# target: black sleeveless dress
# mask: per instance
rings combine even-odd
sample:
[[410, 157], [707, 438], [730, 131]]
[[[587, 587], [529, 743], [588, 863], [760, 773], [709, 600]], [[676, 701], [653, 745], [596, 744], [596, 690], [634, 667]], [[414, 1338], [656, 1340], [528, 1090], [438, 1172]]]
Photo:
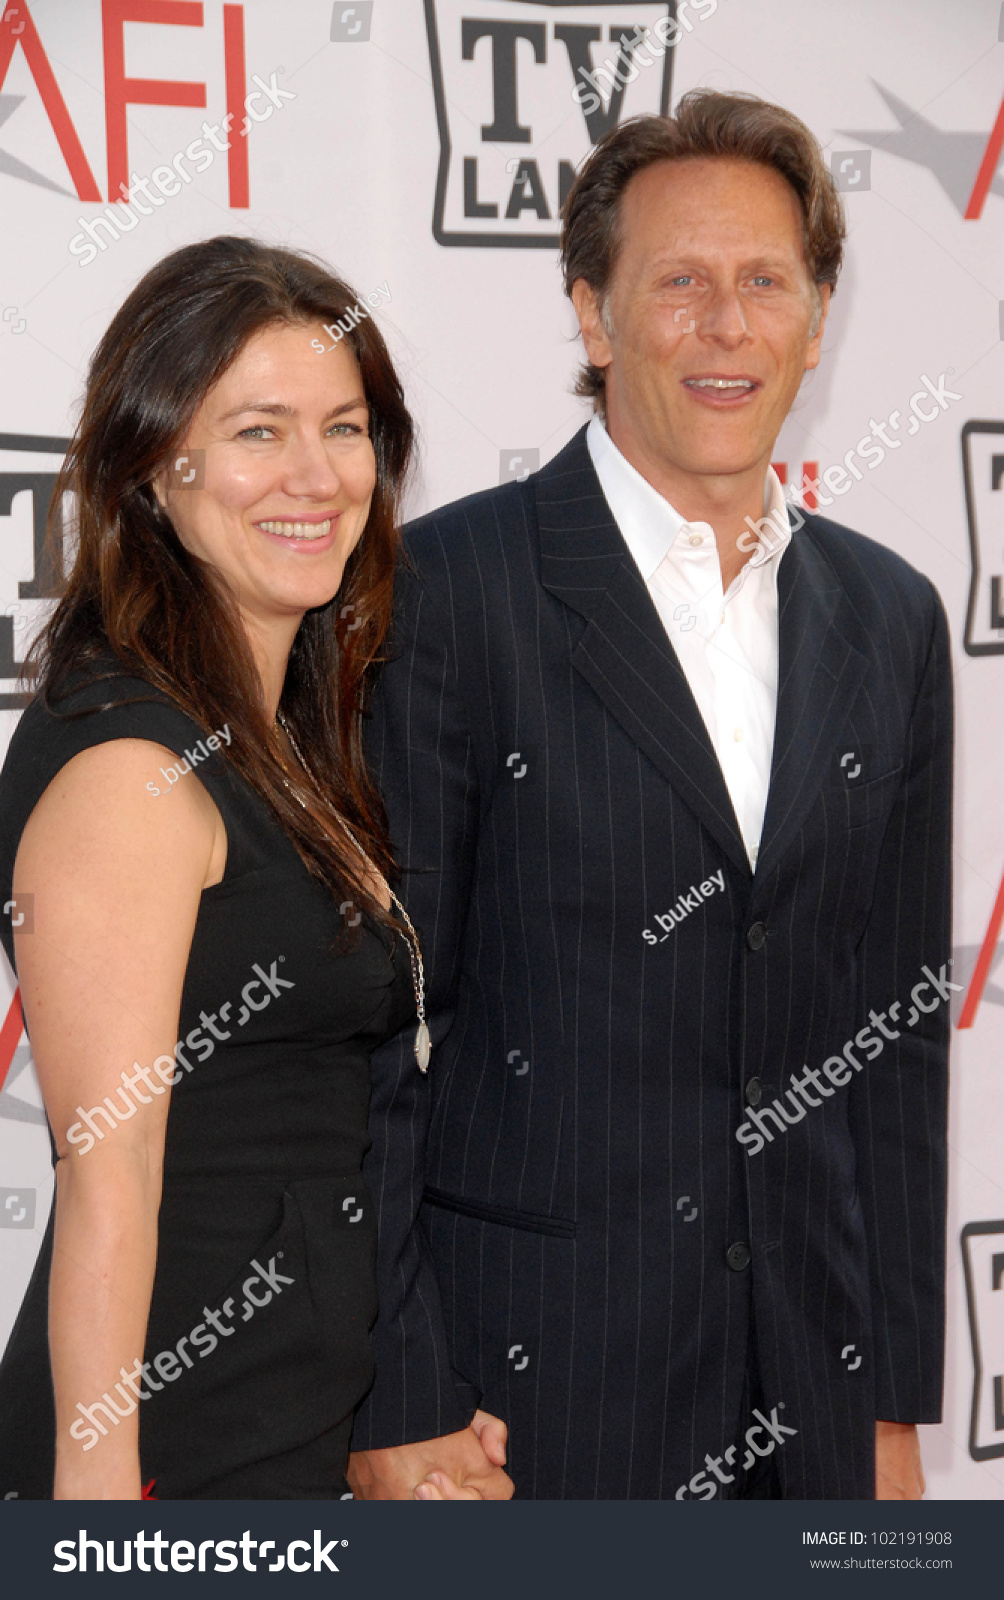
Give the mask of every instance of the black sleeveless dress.
[[[0, 894], [9, 900], [14, 860], [25, 824], [44, 790], [67, 761], [87, 747], [120, 737], [151, 740], [175, 753], [152, 783], [149, 804], [168, 807], [177, 782], [203, 782], [225, 824], [229, 849], [223, 881], [203, 892], [183, 989], [178, 1047], [170, 1059], [122, 1065], [131, 1080], [99, 1107], [80, 1107], [69, 1160], [86, 1159], [87, 1152], [172, 1077], [157, 1261], [143, 1365], [129, 1366], [105, 1395], [80, 1396], [72, 1436], [89, 1451], [138, 1406], [143, 1484], [155, 1498], [338, 1498], [348, 1493], [344, 1477], [353, 1413], [373, 1379], [368, 1334], [376, 1315], [374, 1210], [359, 1173], [368, 1137], [369, 1054], [415, 1014], [407, 943], [365, 920], [358, 942], [342, 953], [332, 948], [344, 928], [339, 906], [313, 878], [265, 805], [224, 760], [225, 730], [217, 752], [205, 743], [208, 734], [163, 696], [138, 680], [119, 677], [78, 687], [53, 713], [36, 699], [16, 729], [0, 779]], [[47, 1298], [53, 1227], [51, 1216], [41, 1253], [0, 1368], [0, 1493], [41, 1500], [52, 1496], [55, 1420], [47, 1340]], [[5, 949], [14, 963], [9, 917], [3, 926]]]

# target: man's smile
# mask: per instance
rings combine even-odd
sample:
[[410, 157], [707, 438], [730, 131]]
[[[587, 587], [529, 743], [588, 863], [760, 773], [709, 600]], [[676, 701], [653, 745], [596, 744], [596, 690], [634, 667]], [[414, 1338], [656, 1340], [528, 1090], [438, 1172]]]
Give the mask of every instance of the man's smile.
[[682, 382], [687, 391], [700, 402], [718, 409], [742, 404], [751, 399], [761, 387], [760, 381], [744, 374], [703, 374], [684, 378]]

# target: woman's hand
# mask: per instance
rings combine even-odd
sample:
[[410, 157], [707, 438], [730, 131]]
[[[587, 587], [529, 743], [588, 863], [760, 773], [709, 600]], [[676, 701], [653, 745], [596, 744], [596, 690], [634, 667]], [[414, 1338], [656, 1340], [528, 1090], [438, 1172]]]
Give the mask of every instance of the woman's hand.
[[468, 1427], [451, 1434], [397, 1447], [354, 1453], [349, 1460], [349, 1481], [357, 1499], [510, 1499], [514, 1492], [513, 1482], [503, 1470], [506, 1458], [507, 1428], [503, 1421], [478, 1410]]

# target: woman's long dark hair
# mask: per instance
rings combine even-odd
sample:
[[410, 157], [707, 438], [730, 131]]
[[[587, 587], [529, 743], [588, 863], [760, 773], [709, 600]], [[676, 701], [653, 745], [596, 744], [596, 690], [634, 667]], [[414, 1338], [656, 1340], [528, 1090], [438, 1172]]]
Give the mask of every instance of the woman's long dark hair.
[[[351, 288], [310, 257], [241, 237], [219, 237], [178, 249], [146, 274], [112, 320], [90, 364], [82, 415], [52, 498], [56, 508], [67, 490], [75, 496], [76, 554], [54, 614], [30, 653], [25, 672], [53, 708], [77, 673], [99, 674], [113, 655], [121, 669], [163, 691], [208, 732], [228, 724], [233, 736], [226, 757], [271, 808], [315, 877], [386, 923], [387, 917], [367, 887], [362, 867], [331, 811], [338, 811], [385, 876], [394, 871], [383, 806], [363, 761], [361, 723], [368, 687], [389, 629], [398, 548], [400, 503], [413, 445], [413, 427], [388, 350], [372, 319], [347, 316], [358, 301]], [[320, 795], [301, 807], [284, 782], [279, 744], [265, 712], [258, 675], [235, 602], [212, 568], [185, 550], [151, 485], [172, 458], [202, 400], [254, 334], [269, 326], [339, 321], [361, 370], [376, 461], [376, 484], [367, 521], [334, 600], [305, 614], [292, 646], [281, 703], [282, 713], [317, 779]]]

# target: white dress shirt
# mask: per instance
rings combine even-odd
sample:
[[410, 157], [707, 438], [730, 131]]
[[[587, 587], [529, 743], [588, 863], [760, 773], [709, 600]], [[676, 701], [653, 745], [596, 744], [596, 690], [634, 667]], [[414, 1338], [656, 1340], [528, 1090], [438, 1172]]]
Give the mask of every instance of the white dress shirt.
[[723, 774], [751, 864], [755, 868], [768, 792], [775, 725], [778, 676], [778, 620], [777, 569], [792, 536], [782, 486], [769, 467], [764, 490], [764, 513], [773, 523], [764, 560], [759, 550], [724, 592], [714, 531], [707, 522], [686, 522], [627, 460], [611, 440], [601, 419], [595, 415], [587, 428], [586, 444], [613, 517], [649, 590], [704, 721]]

